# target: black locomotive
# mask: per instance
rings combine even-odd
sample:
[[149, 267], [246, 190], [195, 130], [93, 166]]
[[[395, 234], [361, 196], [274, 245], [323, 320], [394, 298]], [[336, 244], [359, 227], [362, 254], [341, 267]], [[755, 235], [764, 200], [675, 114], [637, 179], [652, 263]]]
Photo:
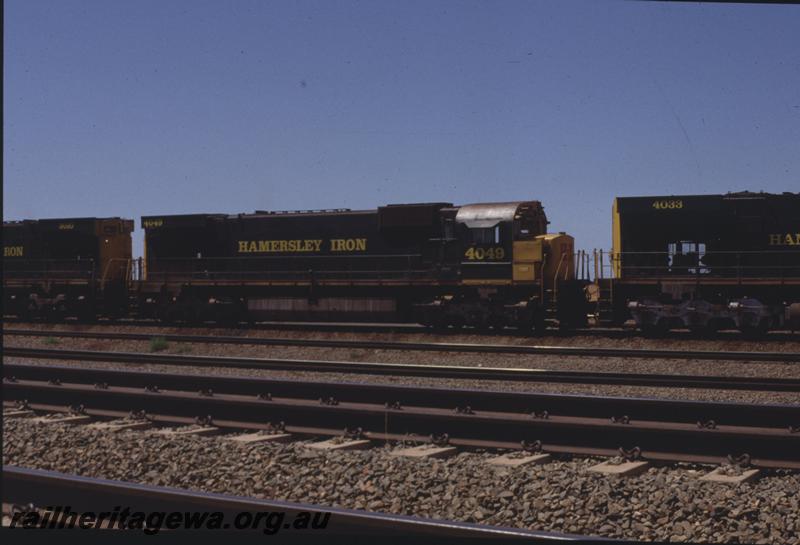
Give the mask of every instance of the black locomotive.
[[128, 313], [131, 276], [131, 235], [134, 221], [118, 218], [72, 218], [66, 219], [27, 220], [16, 222], [3, 222], [3, 291], [4, 313], [24, 317], [47, 316], [56, 319], [72, 315], [91, 320], [99, 313], [111, 316], [121, 316]]
[[606, 320], [616, 323], [630, 315], [641, 329], [655, 331], [677, 328], [687, 328], [700, 331], [734, 328], [749, 332], [761, 332], [796, 322], [800, 311], [800, 194], [789, 193], [779, 194], [742, 192], [723, 195], [706, 195], [617, 198], [614, 203], [612, 225], [611, 279], [599, 281], [598, 299], [606, 298]]
[[[504, 327], [514, 325], [543, 327], [548, 309], [558, 314], [557, 302], [559, 287], [563, 297], [582, 298], [580, 286], [574, 279], [572, 238], [564, 234], [546, 235], [547, 218], [539, 201], [459, 206], [443, 203], [391, 205], [365, 211], [337, 210], [223, 215], [219, 214], [143, 217], [145, 249], [142, 278], [137, 287], [143, 312], [169, 320], [200, 320], [216, 317], [237, 321], [242, 319], [412, 321], [438, 326]], [[565, 322], [578, 316], [560, 315]]]

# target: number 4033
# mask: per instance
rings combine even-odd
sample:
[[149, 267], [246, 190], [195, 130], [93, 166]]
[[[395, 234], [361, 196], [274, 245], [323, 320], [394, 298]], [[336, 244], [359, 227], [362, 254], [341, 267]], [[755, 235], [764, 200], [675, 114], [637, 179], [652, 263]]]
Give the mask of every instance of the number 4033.
[[683, 209], [683, 200], [660, 200], [652, 202], [652, 207], [657, 210], [676, 209]]

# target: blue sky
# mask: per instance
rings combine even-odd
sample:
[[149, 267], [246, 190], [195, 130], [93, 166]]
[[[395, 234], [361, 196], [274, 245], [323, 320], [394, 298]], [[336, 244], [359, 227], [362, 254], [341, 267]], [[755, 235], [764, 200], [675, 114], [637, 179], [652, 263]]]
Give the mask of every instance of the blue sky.
[[732, 190], [800, 191], [800, 6], [599, 1], [413, 1], [6, 0], [4, 58], [4, 219], [119, 215], [138, 219], [141, 215], [204, 212], [244, 212], [256, 209], [372, 208], [385, 203], [439, 201], [459, 203], [536, 199], [544, 202], [553, 231], [569, 231], [581, 248], [610, 247], [610, 209], [614, 196], [724, 192]]

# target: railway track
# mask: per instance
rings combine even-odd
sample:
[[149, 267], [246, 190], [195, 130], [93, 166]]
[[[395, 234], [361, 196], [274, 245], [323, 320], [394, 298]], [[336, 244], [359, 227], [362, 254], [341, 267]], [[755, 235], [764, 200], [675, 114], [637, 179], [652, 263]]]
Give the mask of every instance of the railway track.
[[16, 365], [4, 367], [4, 403], [47, 412], [74, 412], [98, 418], [126, 418], [133, 414], [160, 425], [202, 424], [223, 429], [281, 431], [302, 436], [336, 436], [345, 435], [377, 441], [433, 441], [466, 448], [520, 449], [524, 444], [546, 453], [613, 456], [625, 451], [647, 460], [722, 464], [726, 459], [746, 457], [754, 467], [800, 469], [800, 406], [689, 402], [685, 401], [532, 394], [426, 388], [221, 377], [69, 368], [50, 368]]
[[4, 356], [35, 359], [112, 362], [126, 364], [152, 364], [197, 367], [212, 367], [301, 371], [442, 378], [536, 382], [618, 385], [650, 387], [704, 388], [726, 390], [771, 391], [800, 392], [800, 379], [790, 378], [769, 378], [726, 376], [615, 373], [516, 368], [493, 368], [462, 366], [381, 363], [254, 358], [118, 352], [110, 351], [68, 350], [16, 347], [3, 347]]
[[24, 329], [3, 329], [4, 335], [32, 337], [57, 337], [68, 338], [137, 341], [147, 341], [157, 336], [173, 342], [183, 342], [246, 345], [309, 347], [427, 351], [444, 352], [462, 352], [496, 354], [552, 355], [567, 356], [631, 358], [650, 359], [654, 358], [738, 361], [795, 363], [800, 361], [800, 352], [705, 351], [699, 350], [636, 349], [614, 348], [551, 346], [531, 346], [483, 344], [415, 342], [308, 339], [260, 338], [229, 336], [215, 336], [105, 332], [51, 331]]
[[[488, 330], [472, 328], [456, 328], [434, 329], [419, 324], [401, 323], [316, 322], [243, 322], [235, 324], [210, 322], [188, 323], [171, 323], [167, 324], [151, 319], [125, 319], [111, 321], [103, 319], [92, 322], [82, 322], [75, 320], [64, 320], [63, 324], [86, 325], [144, 327], [175, 327], [224, 329], [239, 328], [249, 330], [271, 330], [317, 332], [387, 333], [412, 334], [461, 335], [465, 334], [480, 335], [488, 338], [508, 336], [514, 337], [531, 336], [531, 332], [524, 332], [514, 328]], [[568, 338], [577, 336], [598, 337], [617, 339], [642, 338], [643, 334], [635, 329], [623, 328], [592, 327], [564, 331], [557, 329], [549, 329], [543, 335]], [[670, 330], [661, 334], [658, 338], [681, 340], [689, 340], [701, 338], [707, 340], [739, 340], [745, 338], [738, 330], [719, 331], [700, 337], [695, 333], [685, 330]], [[800, 341], [800, 332], [787, 330], [781, 331], [770, 331], [757, 340], [761, 341]], [[5, 315], [2, 322], [12, 324], [52, 324], [47, 321], [33, 321]]]
[[[221, 513], [226, 524], [233, 528], [233, 521], [253, 521], [258, 513], [282, 513], [281, 521], [298, 521], [300, 514], [309, 513], [321, 522], [325, 514], [330, 515], [324, 528], [300, 530], [281, 524], [276, 531], [281, 530], [283, 535], [342, 537], [359, 535], [376, 538], [400, 535], [412, 538], [465, 539], [470, 538], [493, 539], [516, 539], [531, 542], [600, 539], [596, 538], [475, 524], [321, 506], [312, 504], [287, 502], [218, 494], [110, 480], [4, 465], [3, 470], [4, 500], [19, 505], [39, 507], [60, 505], [69, 506], [73, 512], [108, 513], [112, 506], [123, 506], [131, 512], [152, 513]], [[265, 524], [253, 524], [248, 529], [264, 533]], [[276, 518], [268, 519], [273, 528]], [[240, 513], [248, 513], [252, 515], [243, 517]]]

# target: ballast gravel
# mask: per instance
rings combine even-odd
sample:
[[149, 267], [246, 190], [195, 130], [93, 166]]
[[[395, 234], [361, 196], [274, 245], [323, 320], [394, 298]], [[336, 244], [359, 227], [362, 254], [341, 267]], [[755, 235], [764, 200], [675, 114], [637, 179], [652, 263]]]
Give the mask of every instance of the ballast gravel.
[[788, 472], [770, 472], [754, 483], [732, 486], [699, 481], [699, 477], [713, 468], [687, 465], [651, 468], [639, 476], [624, 479], [610, 478], [586, 471], [599, 460], [581, 458], [556, 460], [544, 465], [509, 469], [489, 467], [485, 461], [498, 453], [465, 451], [444, 460], [407, 459], [389, 456], [389, 444], [363, 451], [317, 452], [305, 448], [303, 442], [245, 445], [220, 437], [169, 437], [141, 431], [102, 432], [88, 427], [40, 424], [21, 418], [4, 421], [3, 464], [164, 486], [459, 521], [646, 541], [800, 544], [800, 475]]

